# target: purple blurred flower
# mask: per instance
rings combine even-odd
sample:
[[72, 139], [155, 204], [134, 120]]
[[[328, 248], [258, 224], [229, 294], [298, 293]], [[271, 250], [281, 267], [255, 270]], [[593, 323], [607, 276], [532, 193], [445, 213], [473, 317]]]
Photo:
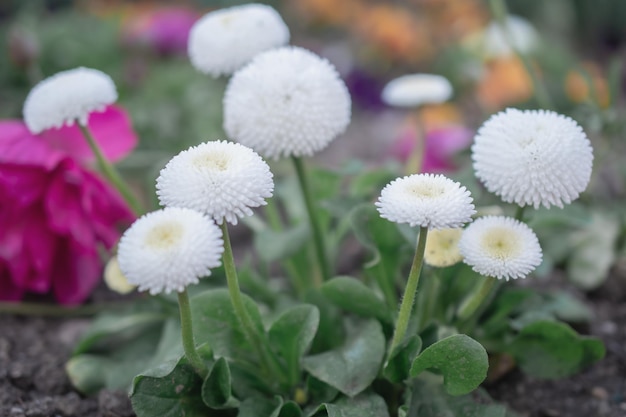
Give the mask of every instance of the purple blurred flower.
[[[85, 299], [100, 279], [102, 272], [102, 261], [99, 254], [99, 248], [111, 249], [119, 238], [118, 225], [131, 223], [134, 216], [117, 192], [95, 174], [83, 167], [80, 162], [89, 162], [93, 157], [78, 139], [75, 126], [46, 131], [34, 136], [21, 120], [0, 120], [0, 235], [0, 300], [19, 300], [27, 292], [42, 293], [53, 292], [57, 300], [64, 304], [79, 303]], [[136, 137], [124, 112], [120, 108], [110, 107], [105, 112], [91, 114], [89, 126], [104, 152], [112, 160], [119, 159], [128, 153], [136, 143]]]
[[[462, 126], [455, 125], [431, 129], [426, 135], [425, 147], [420, 172], [431, 173], [441, 173], [452, 172], [457, 168], [454, 162], [454, 156], [461, 151], [467, 149], [471, 142], [473, 135], [472, 131]], [[416, 147], [421, 139], [417, 127], [410, 125], [403, 129], [391, 148], [391, 155], [405, 164], [417, 149]]]
[[357, 68], [350, 71], [345, 77], [345, 82], [354, 103], [363, 109], [375, 111], [379, 110], [385, 107], [385, 105], [381, 99], [381, 92], [384, 85], [381, 80]]
[[161, 54], [183, 54], [187, 52], [187, 44], [190, 30], [193, 25], [200, 16], [197, 12], [189, 8], [173, 6], [150, 10], [138, 16], [131, 18], [127, 23], [124, 30], [124, 39], [128, 42], [132, 44], [146, 45]]

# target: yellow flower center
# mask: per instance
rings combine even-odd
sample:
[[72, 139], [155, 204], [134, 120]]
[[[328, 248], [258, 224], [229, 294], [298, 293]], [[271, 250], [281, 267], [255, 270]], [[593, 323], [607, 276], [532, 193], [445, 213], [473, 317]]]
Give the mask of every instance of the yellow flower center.
[[145, 239], [145, 244], [151, 248], [160, 249], [166, 249], [176, 245], [182, 238], [184, 229], [180, 223], [173, 221], [158, 225], [149, 231]]
[[419, 198], [430, 199], [438, 197], [443, 194], [444, 194], [445, 190], [440, 186], [432, 184], [426, 183], [418, 183], [409, 185], [407, 191], [414, 196]]
[[493, 228], [485, 233], [482, 240], [483, 247], [491, 257], [502, 260], [509, 259], [515, 256], [520, 250], [520, 241], [510, 229], [499, 227], [501, 228]]
[[230, 158], [226, 154], [220, 153], [211, 152], [207, 152], [196, 156], [192, 162], [197, 168], [218, 171], [223, 171], [227, 170]]

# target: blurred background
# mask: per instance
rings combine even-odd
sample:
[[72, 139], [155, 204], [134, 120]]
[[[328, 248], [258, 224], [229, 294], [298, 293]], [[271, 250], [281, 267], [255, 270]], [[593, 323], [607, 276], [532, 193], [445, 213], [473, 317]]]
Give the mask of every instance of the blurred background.
[[[609, 211], [614, 221], [602, 225], [600, 235], [589, 238], [593, 247], [598, 239], [612, 247], [624, 247], [626, 217], [619, 209], [626, 199], [626, 165], [622, 160], [626, 153], [624, 99], [626, 47], [626, 2], [622, 0], [593, 0], [507, 1], [509, 30], [518, 50], [528, 58], [525, 63], [510, 47], [493, 18], [492, 0], [415, 0], [393, 1], [369, 0], [286, 0], [266, 2], [278, 10], [292, 31], [291, 43], [308, 48], [327, 58], [338, 68], [353, 97], [353, 120], [347, 132], [318, 157], [320, 163], [335, 170], [356, 158], [369, 165], [406, 161], [408, 153], [402, 146], [421, 140], [418, 131], [426, 134], [426, 155], [432, 143], [436, 154], [429, 170], [454, 176], [480, 195], [467, 155], [473, 133], [490, 115], [506, 107], [533, 108], [545, 107], [535, 98], [532, 76], [547, 91], [552, 109], [572, 117], [580, 123], [592, 140], [595, 156], [593, 182], [580, 204]], [[154, 181], [161, 167], [180, 150], [204, 141], [225, 138], [222, 128], [222, 99], [227, 78], [214, 79], [196, 72], [186, 57], [186, 42], [190, 26], [207, 11], [246, 2], [205, 0], [185, 1], [58, 0], [3, 0], [0, 5], [0, 119], [21, 118], [21, 107], [30, 88], [41, 79], [62, 70], [83, 66], [100, 69], [114, 78], [120, 94], [119, 104], [128, 110], [140, 140], [137, 149], [120, 166], [147, 200], [153, 197]], [[380, 100], [380, 91], [394, 77], [412, 73], [433, 73], [448, 77], [454, 88], [453, 97], [445, 103], [410, 109], [391, 108]], [[589, 288], [599, 284], [615, 258], [604, 261]], [[437, 150], [435, 144], [453, 143], [450, 149]], [[565, 254], [554, 254], [557, 263]], [[599, 230], [592, 221], [589, 230]]]

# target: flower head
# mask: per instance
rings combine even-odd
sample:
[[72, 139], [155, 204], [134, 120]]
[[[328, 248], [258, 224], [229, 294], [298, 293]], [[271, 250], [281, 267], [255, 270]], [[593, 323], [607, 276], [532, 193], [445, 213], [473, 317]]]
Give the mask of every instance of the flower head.
[[447, 229], [433, 230], [427, 235], [424, 256], [424, 260], [428, 265], [436, 267], [445, 267], [453, 265], [463, 260], [458, 248], [458, 243], [461, 237], [463, 230], [462, 228], [445, 228]]
[[290, 36], [289, 30], [279, 14], [270, 6], [259, 4], [248, 4], [218, 10], [209, 13], [196, 22], [192, 28], [189, 37], [188, 52], [192, 65], [201, 72], [215, 76], [233, 73], [259, 53], [288, 43]]
[[[74, 304], [85, 300], [102, 277], [102, 263], [99, 251], [103, 248], [110, 249], [116, 244], [119, 237], [118, 225], [131, 223], [134, 217], [120, 196], [106, 183], [79, 164], [85, 155], [71, 153], [61, 145], [61, 137], [56, 135], [52, 141], [47, 135], [47, 131], [35, 137], [21, 121], [2, 121], [0, 125], [0, 231], [0, 298], [18, 300], [26, 293], [45, 293], [52, 292], [58, 301], [64, 304]], [[97, 131], [105, 126], [97, 123]], [[103, 143], [103, 149], [108, 150], [108, 144]]]
[[513, 202], [521, 206], [532, 205], [536, 208], [542, 205], [548, 208], [552, 205], [560, 207], [576, 199], [587, 186], [591, 175], [593, 157], [591, 145], [581, 127], [570, 118], [551, 111], [522, 111], [515, 109], [508, 109], [491, 117], [479, 130], [472, 148], [472, 158], [476, 175], [484, 184], [487, 189], [501, 197], [505, 202]]
[[460, 227], [465, 223], [471, 221], [471, 217], [475, 212], [469, 191], [458, 183], [442, 175], [424, 174], [415, 174], [394, 180], [383, 189], [376, 205], [381, 217], [397, 223], [407, 223], [411, 226], [427, 227], [429, 229], [436, 229]]
[[472, 267], [474, 271], [484, 275], [507, 280], [512, 279], [523, 278], [539, 266], [542, 260], [542, 251], [535, 233], [525, 224], [512, 218], [499, 216], [487, 216], [478, 219], [468, 226], [464, 232], [459, 243], [459, 249], [466, 263]]
[[334, 138], [345, 130], [350, 120], [351, 102], [348, 90], [335, 69], [328, 61], [304, 49], [296, 47], [285, 47], [260, 54], [249, 64], [233, 75], [227, 88], [224, 99], [224, 128], [231, 138], [255, 150], [265, 157], [277, 159], [282, 156], [309, 156], [326, 147]]
[[111, 78], [103, 72], [93, 69], [80, 67], [60, 72], [38, 83], [29, 93], [24, 103], [23, 112], [24, 119], [30, 131], [36, 134], [51, 128], [60, 128], [65, 125], [72, 125], [77, 122], [86, 126], [90, 112], [101, 111], [117, 100], [117, 91]]
[[[539, 37], [537, 32], [530, 22], [518, 16], [510, 15], [506, 17], [506, 29], [498, 22], [493, 22], [484, 30], [482, 42], [485, 54], [487, 58], [492, 58], [505, 57], [513, 55], [513, 51], [508, 40], [509, 35], [515, 47], [515, 49], [523, 53], [532, 52], [539, 44]], [[506, 31], [510, 32], [508, 37]]]
[[119, 266], [117, 256], [113, 256], [106, 265], [104, 271], [104, 281], [109, 289], [120, 294], [127, 294], [133, 291], [137, 287], [129, 283], [127, 279], [122, 272]]
[[201, 144], [183, 151], [170, 160], [157, 179], [157, 194], [162, 205], [169, 207], [185, 207], [205, 213], [219, 224], [225, 220], [232, 224], [237, 224], [238, 218], [252, 215], [251, 207], [257, 207], [266, 204], [265, 199], [272, 196], [274, 184], [272, 174], [266, 162], [252, 150], [240, 144], [224, 141], [216, 141]]
[[224, 249], [221, 231], [210, 218], [194, 210], [183, 208], [168, 207], [145, 215], [135, 221], [123, 235], [118, 246], [118, 257], [120, 269], [131, 284], [137, 285], [140, 291], [147, 290], [152, 294], [176, 292], [182, 292], [188, 285], [197, 283], [201, 277], [210, 275], [210, 269], [220, 266], [220, 259]]
[[381, 95], [383, 101], [390, 106], [405, 107], [416, 107], [423, 104], [435, 104], [444, 102], [450, 98], [453, 92], [451, 84], [445, 77], [431, 74], [412, 74], [399, 77], [389, 82], [383, 89]]

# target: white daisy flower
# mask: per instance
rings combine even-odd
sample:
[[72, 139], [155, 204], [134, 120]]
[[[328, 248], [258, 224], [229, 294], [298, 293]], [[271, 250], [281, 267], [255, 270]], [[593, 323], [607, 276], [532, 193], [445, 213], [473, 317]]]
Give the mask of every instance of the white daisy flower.
[[253, 215], [251, 208], [267, 204], [265, 199], [272, 196], [274, 187], [273, 176], [266, 162], [252, 150], [240, 144], [224, 141], [215, 141], [201, 144], [183, 151], [171, 159], [161, 171], [157, 181], [157, 193], [160, 203], [167, 207], [185, 207], [205, 213], [219, 224], [225, 220], [232, 224], [237, 224], [238, 218]]
[[255, 150], [265, 157], [276, 159], [283, 156], [309, 156], [326, 147], [335, 137], [344, 132], [350, 120], [351, 110], [351, 100], [347, 88], [335, 69], [328, 61], [304, 49], [296, 47], [284, 47], [260, 54], [249, 64], [234, 74], [227, 87], [224, 99], [224, 127], [229, 137]]
[[290, 36], [289, 30], [279, 14], [270, 6], [259, 4], [247, 4], [210, 12], [196, 22], [190, 31], [188, 45], [188, 52], [192, 65], [199, 71], [216, 77], [223, 74], [227, 75], [233, 73], [259, 53], [288, 43]]
[[403, 107], [416, 107], [425, 104], [437, 104], [447, 101], [452, 95], [453, 91], [452, 86], [448, 80], [443, 76], [431, 74], [413, 74], [402, 76], [392, 80], [386, 84], [382, 91], [381, 96], [383, 102], [390, 106]]
[[135, 221], [123, 235], [118, 246], [118, 257], [120, 269], [131, 284], [137, 285], [140, 291], [147, 290], [152, 294], [176, 292], [182, 292], [188, 285], [197, 283], [201, 277], [210, 275], [210, 269], [220, 266], [220, 259], [224, 249], [221, 230], [210, 218], [194, 210], [183, 208], [165, 208], [145, 215]]
[[521, 206], [531, 205], [537, 208], [542, 205], [548, 208], [552, 205], [562, 207], [576, 199], [587, 186], [591, 176], [593, 156], [590, 143], [582, 129], [575, 121], [570, 118], [551, 111], [539, 110], [522, 111], [515, 109], [508, 109], [494, 115], [484, 123], [478, 132], [472, 150], [473, 165], [476, 175], [490, 192], [495, 193], [506, 202], [515, 203]]
[[119, 266], [117, 256], [113, 256], [108, 262], [105, 267], [104, 274], [104, 281], [107, 287], [111, 290], [120, 294], [127, 294], [133, 291], [137, 287], [129, 283], [127, 279], [122, 272]]
[[525, 224], [512, 218], [499, 216], [488, 216], [477, 219], [465, 229], [459, 243], [459, 250], [464, 258], [464, 262], [472, 267], [472, 269], [480, 274], [506, 280], [526, 277], [531, 272], [542, 263], [542, 251], [535, 233]]
[[[510, 38], [516, 50], [522, 53], [527, 53], [531, 52], [539, 46], [539, 36], [536, 30], [529, 21], [518, 16], [510, 15], [506, 19], [506, 28], [509, 32]], [[487, 58], [492, 58], [506, 57], [513, 54], [507, 34], [502, 26], [499, 22], [492, 21], [483, 32], [483, 51]]]
[[453, 265], [463, 260], [458, 248], [458, 243], [463, 232], [463, 228], [445, 228], [447, 229], [433, 230], [427, 234], [424, 256], [424, 260], [428, 265], [436, 267], [445, 267]]
[[80, 67], [60, 72], [40, 82], [29, 92], [23, 107], [23, 114], [24, 120], [30, 131], [35, 134], [51, 128], [59, 128], [65, 125], [72, 125], [76, 122], [86, 126], [90, 112], [102, 111], [109, 105], [114, 103], [117, 99], [117, 92], [113, 81], [109, 76], [98, 70]]
[[415, 174], [406, 177], [395, 179], [384, 188], [376, 204], [381, 217], [397, 223], [407, 223], [411, 226], [427, 227], [429, 229], [436, 229], [462, 227], [464, 223], [471, 221], [471, 217], [475, 212], [472, 198], [469, 191], [458, 183], [442, 175], [426, 174]]

